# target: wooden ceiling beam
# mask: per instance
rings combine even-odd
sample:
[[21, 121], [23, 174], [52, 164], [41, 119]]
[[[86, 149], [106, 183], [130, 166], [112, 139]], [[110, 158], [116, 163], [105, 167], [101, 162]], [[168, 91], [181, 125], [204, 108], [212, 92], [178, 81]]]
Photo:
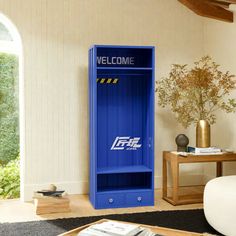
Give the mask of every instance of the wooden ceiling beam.
[[227, 8], [228, 9], [231, 4], [231, 3], [223, 1], [219, 0], [221, 1], [217, 0], [204, 0], [207, 2], [216, 6], [221, 6], [219, 7]]
[[236, 4], [236, 0], [219, 0], [219, 1], [231, 4]]
[[201, 16], [207, 17], [211, 18], [228, 22], [233, 22], [233, 12], [230, 11], [223, 8], [219, 6], [216, 6], [204, 0], [177, 0], [193, 11], [197, 14]]

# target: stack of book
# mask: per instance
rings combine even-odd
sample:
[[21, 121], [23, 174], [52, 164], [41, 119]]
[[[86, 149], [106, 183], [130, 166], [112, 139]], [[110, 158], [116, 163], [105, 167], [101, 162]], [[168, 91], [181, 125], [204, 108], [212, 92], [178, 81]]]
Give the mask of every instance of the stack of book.
[[99, 224], [94, 224], [78, 233], [78, 236], [137, 236], [135, 235], [142, 236], [159, 236], [148, 229], [143, 228], [138, 225], [134, 224], [123, 223], [111, 221], [107, 221]]
[[68, 197], [64, 196], [54, 197], [56, 196], [45, 196], [41, 194], [37, 193], [35, 193], [33, 198], [34, 198], [35, 211], [37, 215], [46, 214], [56, 213], [69, 212], [70, 210], [70, 201]]
[[188, 152], [192, 153], [196, 155], [211, 155], [222, 154], [222, 150], [220, 148], [214, 147], [203, 148], [193, 147], [188, 147]]

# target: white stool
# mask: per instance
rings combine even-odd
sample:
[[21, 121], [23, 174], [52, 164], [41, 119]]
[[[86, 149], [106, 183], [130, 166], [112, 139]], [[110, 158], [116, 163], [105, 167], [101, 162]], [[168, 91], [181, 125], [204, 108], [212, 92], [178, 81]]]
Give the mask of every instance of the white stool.
[[216, 178], [212, 180], [207, 183], [204, 192], [204, 210], [205, 216], [209, 224], [215, 229], [219, 232], [227, 236], [236, 236], [236, 175], [232, 176], [227, 176]]

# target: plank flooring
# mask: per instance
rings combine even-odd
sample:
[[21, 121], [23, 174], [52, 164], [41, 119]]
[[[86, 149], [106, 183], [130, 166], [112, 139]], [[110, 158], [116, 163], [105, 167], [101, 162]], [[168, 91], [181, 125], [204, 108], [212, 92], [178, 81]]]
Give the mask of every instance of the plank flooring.
[[[35, 214], [35, 210], [33, 202], [28, 202], [24, 203], [19, 201], [18, 199], [10, 200], [0, 200], [0, 222], [22, 222], [40, 220], [63, 218], [77, 217], [90, 216], [102, 215], [111, 214], [116, 214], [131, 213], [149, 211], [179, 210], [192, 209], [197, 209], [202, 208], [202, 204], [194, 204], [188, 205], [174, 206], [162, 199], [162, 194], [161, 190], [155, 190], [155, 206], [147, 207], [124, 208], [116, 209], [95, 210], [90, 203], [87, 195], [69, 195], [70, 200], [71, 212], [65, 213], [59, 213], [42, 215], [38, 216]], [[198, 192], [200, 194], [202, 191], [202, 187], [192, 187], [190, 188], [182, 187], [180, 192], [184, 194], [189, 193], [194, 193]]]

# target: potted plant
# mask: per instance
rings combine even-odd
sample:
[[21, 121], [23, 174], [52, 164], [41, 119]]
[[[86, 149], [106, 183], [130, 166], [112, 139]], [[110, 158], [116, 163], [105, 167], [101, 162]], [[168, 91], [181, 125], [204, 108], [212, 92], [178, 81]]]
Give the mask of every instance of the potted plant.
[[156, 90], [158, 97], [158, 104], [162, 107], [169, 106], [172, 112], [174, 112], [179, 123], [183, 125], [186, 128], [192, 124], [196, 124], [196, 147], [210, 147], [210, 126], [216, 122], [216, 111], [221, 110], [227, 113], [235, 112], [236, 108], [236, 100], [233, 98], [229, 98], [230, 93], [236, 88], [236, 77], [228, 72], [223, 72], [219, 69], [219, 65], [214, 62], [209, 56], [205, 56], [198, 61], [194, 63], [194, 67], [188, 70], [188, 65], [184, 65], [174, 64], [167, 78], [164, 78], [156, 82]]

